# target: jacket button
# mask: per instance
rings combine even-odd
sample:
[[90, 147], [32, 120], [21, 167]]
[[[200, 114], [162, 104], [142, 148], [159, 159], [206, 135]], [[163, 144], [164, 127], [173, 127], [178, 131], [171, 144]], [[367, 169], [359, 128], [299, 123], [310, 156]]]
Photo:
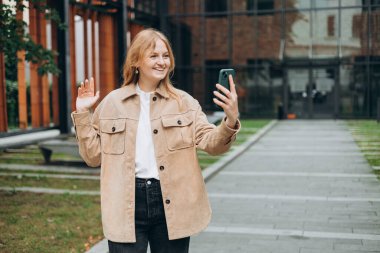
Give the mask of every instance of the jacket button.
[[182, 124], [181, 120], [179, 120], [177, 121], [178, 125], [181, 125]]
[[168, 198], [165, 202], [166, 204], [170, 204], [170, 200]]
[[158, 133], [158, 130], [156, 129], [154, 129], [153, 133], [156, 134]]
[[157, 99], [157, 97], [153, 97], [153, 101], [156, 101]]
[[115, 130], [115, 127], [112, 127], [112, 132], [115, 132], [116, 128]]
[[162, 172], [164, 170], [164, 166], [161, 166], [159, 167]]

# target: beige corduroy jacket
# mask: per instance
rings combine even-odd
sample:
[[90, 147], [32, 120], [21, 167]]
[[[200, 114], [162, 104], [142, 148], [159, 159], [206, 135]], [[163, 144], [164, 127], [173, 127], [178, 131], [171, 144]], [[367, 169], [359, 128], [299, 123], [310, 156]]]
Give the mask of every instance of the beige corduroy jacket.
[[[197, 156], [196, 149], [201, 149], [213, 155], [217, 155], [227, 151], [235, 139], [241, 123], [237, 123], [236, 129], [230, 129], [223, 119], [219, 127], [209, 123], [198, 102], [184, 91], [177, 90], [182, 102], [181, 108], [175, 99], [170, 96], [161, 84], [151, 96], [151, 126], [155, 153], [161, 186], [169, 239], [176, 239], [186, 237], [199, 232], [207, 226], [211, 217], [211, 210]], [[93, 114], [89, 112], [80, 113], [72, 112], [72, 118], [76, 132], [80, 154], [88, 165], [94, 167], [101, 166], [101, 206], [103, 230], [106, 239], [117, 242], [136, 242], [134, 218], [135, 209], [135, 157], [136, 137], [140, 108], [140, 100], [136, 91], [136, 86], [132, 84], [115, 90], [106, 96], [95, 110]]]

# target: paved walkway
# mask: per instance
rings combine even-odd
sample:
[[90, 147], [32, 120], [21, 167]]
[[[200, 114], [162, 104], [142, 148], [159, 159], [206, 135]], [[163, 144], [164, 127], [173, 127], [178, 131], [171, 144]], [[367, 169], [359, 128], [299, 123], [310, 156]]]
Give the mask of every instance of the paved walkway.
[[281, 121], [257, 143], [212, 178], [207, 184], [210, 199], [213, 209], [213, 219], [207, 230], [191, 239], [191, 253], [208, 253], [212, 252], [225, 253], [267, 252], [320, 253], [380, 252], [380, 182], [374, 174], [353, 140], [344, 123], [339, 121], [297, 121]]

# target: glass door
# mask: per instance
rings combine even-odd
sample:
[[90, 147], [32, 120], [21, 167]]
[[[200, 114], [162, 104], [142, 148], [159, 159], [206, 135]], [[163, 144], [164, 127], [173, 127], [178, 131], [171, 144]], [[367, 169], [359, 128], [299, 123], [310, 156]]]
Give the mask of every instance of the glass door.
[[312, 108], [311, 109], [312, 118], [324, 118], [324, 119], [336, 117], [335, 104], [337, 99], [336, 94], [336, 76], [337, 76], [335, 67], [326, 67], [324, 68], [315, 68], [312, 70], [311, 83], [311, 87], [309, 95], [311, 100], [312, 100], [310, 104]]
[[292, 68], [287, 70], [287, 87], [288, 91], [287, 110], [286, 109], [288, 118], [309, 118], [308, 95], [309, 73], [309, 69], [305, 68]]
[[303, 119], [310, 118], [324, 119], [335, 118], [337, 115], [337, 111], [336, 106], [338, 98], [337, 96], [336, 85], [337, 68], [333, 66], [334, 67], [324, 67], [304, 68], [300, 67], [294, 68], [289, 68], [286, 75], [287, 79], [287, 113], [288, 118], [299, 118]]

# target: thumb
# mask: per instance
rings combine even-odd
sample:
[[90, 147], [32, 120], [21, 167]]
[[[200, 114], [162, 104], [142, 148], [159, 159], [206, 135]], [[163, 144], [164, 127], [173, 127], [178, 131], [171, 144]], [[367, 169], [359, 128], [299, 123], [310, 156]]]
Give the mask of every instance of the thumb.
[[100, 96], [100, 92], [98, 90], [95, 95], [96, 100], [98, 100]]

